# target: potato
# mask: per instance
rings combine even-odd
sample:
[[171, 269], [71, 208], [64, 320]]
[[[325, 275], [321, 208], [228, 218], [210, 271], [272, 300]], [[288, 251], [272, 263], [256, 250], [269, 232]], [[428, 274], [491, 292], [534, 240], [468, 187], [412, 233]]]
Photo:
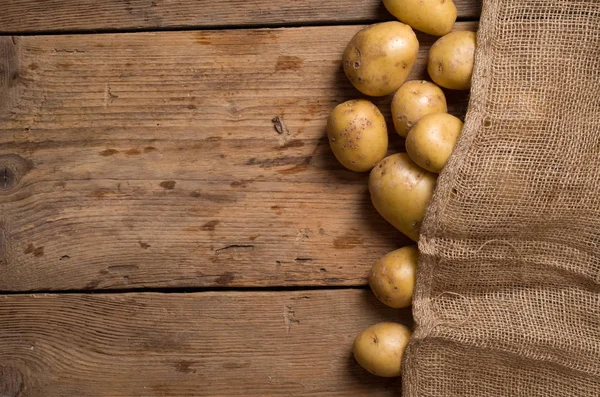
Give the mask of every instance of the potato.
[[372, 268], [369, 277], [369, 284], [375, 296], [383, 303], [393, 308], [405, 308], [411, 306], [416, 279], [416, 273], [419, 256], [419, 252], [417, 246], [407, 246], [391, 252], [379, 260]]
[[386, 123], [384, 117], [376, 106], [369, 101], [360, 99], [347, 101], [335, 107], [328, 118], [327, 127], [327, 132], [331, 148], [335, 156], [341, 164], [352, 171], [363, 172], [368, 171], [374, 167], [376, 163], [385, 157], [388, 145], [388, 137]]
[[427, 70], [431, 78], [435, 83], [444, 88], [460, 90], [469, 89], [471, 85], [471, 80], [474, 64], [474, 58], [476, 43], [476, 33], [467, 31], [454, 31], [438, 39], [431, 47], [429, 54]]
[[383, 0], [384, 5], [389, 12], [401, 21], [409, 25], [414, 29], [436, 36], [441, 36], [450, 32], [456, 20], [457, 14], [456, 6], [452, 0]]
[[389, 322], [383, 322], [374, 325], [366, 329], [355, 338], [353, 346], [353, 351], [355, 359], [361, 366], [372, 374], [384, 377], [396, 377], [401, 375], [401, 367], [403, 355], [411, 335], [410, 329], [400, 324]]
[[455, 116], [445, 113], [438, 113], [425, 116], [410, 130], [405, 143], [407, 153], [414, 162], [421, 167], [431, 172], [440, 173], [446, 164], [453, 151], [462, 130], [463, 122]]
[[432, 83], [424, 80], [413, 80], [405, 83], [396, 91], [391, 104], [391, 113], [395, 129], [400, 136], [405, 137], [410, 129], [419, 119], [425, 115], [433, 113], [443, 113], [447, 112], [447, 105], [445, 96], [443, 92], [439, 87]]
[[437, 179], [435, 175], [417, 166], [406, 153], [397, 153], [385, 158], [374, 167], [370, 174], [369, 181], [369, 188], [372, 202], [377, 211], [391, 224], [414, 241], [418, 241], [421, 225], [429, 203], [432, 197]]
[[372, 25], [359, 31], [351, 40], [343, 53], [343, 67], [346, 75], [355, 87], [365, 95], [376, 96], [384, 96], [392, 93], [406, 80], [412, 68], [417, 56], [419, 45], [416, 35], [409, 26], [397, 21], [391, 21]]

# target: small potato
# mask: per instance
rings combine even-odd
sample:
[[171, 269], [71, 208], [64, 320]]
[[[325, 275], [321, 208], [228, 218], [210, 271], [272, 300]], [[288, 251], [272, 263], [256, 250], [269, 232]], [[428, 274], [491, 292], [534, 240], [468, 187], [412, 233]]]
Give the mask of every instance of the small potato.
[[353, 351], [356, 361], [366, 370], [375, 375], [383, 377], [396, 377], [401, 375], [401, 365], [404, 352], [411, 336], [411, 331], [406, 327], [400, 324], [389, 322], [381, 322], [366, 329], [355, 338], [353, 346]]
[[405, 308], [411, 306], [416, 279], [416, 273], [419, 257], [419, 252], [417, 246], [407, 246], [389, 253], [382, 258], [372, 267], [369, 277], [369, 284], [375, 296], [383, 303], [393, 308]]
[[418, 242], [421, 225], [434, 191], [437, 179], [435, 175], [421, 168], [411, 160], [406, 153], [397, 153], [385, 158], [376, 165], [370, 173], [369, 182], [369, 189], [373, 205], [382, 217], [403, 233], [413, 240]]
[[467, 31], [454, 31], [442, 37], [435, 42], [430, 49], [427, 69], [431, 78], [435, 83], [444, 88], [460, 90], [469, 89], [471, 86], [471, 81], [474, 65], [474, 59], [476, 43], [476, 33]]
[[360, 99], [347, 101], [335, 107], [328, 118], [327, 131], [330, 145], [335, 156], [341, 164], [352, 171], [363, 172], [368, 171], [374, 167], [376, 163], [385, 157], [388, 145], [388, 137], [386, 123], [384, 117], [376, 106], [369, 101]]
[[408, 154], [413, 161], [421, 167], [431, 172], [440, 173], [446, 164], [454, 149], [463, 127], [463, 122], [455, 116], [445, 113], [437, 113], [424, 116], [410, 131], [406, 139], [405, 145]]
[[366, 95], [373, 96], [383, 96], [393, 93], [407, 78], [413, 66], [417, 56], [419, 45], [417, 38], [411, 27], [400, 22], [392, 21], [372, 25], [359, 31], [351, 40], [343, 53], [343, 66], [346, 76], [359, 91]]
[[383, 0], [384, 5], [389, 12], [401, 21], [409, 25], [414, 29], [436, 36], [441, 36], [450, 32], [456, 20], [457, 14], [456, 6], [452, 0]]
[[405, 137], [410, 129], [419, 119], [425, 115], [433, 113], [443, 113], [447, 112], [447, 105], [445, 96], [442, 90], [436, 85], [430, 82], [423, 80], [413, 80], [405, 83], [396, 91], [391, 104], [391, 113], [395, 129], [400, 136]]

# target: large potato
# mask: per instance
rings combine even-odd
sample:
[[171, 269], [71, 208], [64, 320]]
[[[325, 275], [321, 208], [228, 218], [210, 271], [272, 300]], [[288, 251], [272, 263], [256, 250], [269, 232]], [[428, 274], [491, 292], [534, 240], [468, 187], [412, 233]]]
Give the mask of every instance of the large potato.
[[436, 36], [441, 36], [450, 32], [453, 26], [457, 16], [457, 10], [453, 0], [383, 0], [384, 5], [389, 12], [401, 21], [409, 25], [415, 29]]
[[369, 179], [369, 189], [373, 205], [382, 216], [395, 227], [414, 241], [418, 241], [421, 225], [435, 189], [436, 179], [435, 175], [421, 168], [412, 161], [406, 153], [398, 153], [387, 157], [377, 164], [371, 172]]
[[453, 151], [462, 130], [463, 122], [455, 116], [445, 113], [437, 113], [424, 116], [410, 131], [406, 139], [405, 145], [408, 154], [413, 161], [421, 167], [431, 172], [440, 173], [446, 164]]
[[355, 338], [353, 346], [353, 351], [355, 359], [361, 366], [372, 374], [384, 377], [396, 377], [401, 375], [401, 367], [403, 355], [411, 335], [410, 329], [400, 324], [388, 322], [382, 322], [374, 325], [366, 329]]
[[444, 88], [461, 90], [470, 88], [474, 64], [474, 58], [476, 43], [476, 33], [467, 31], [454, 31], [442, 37], [435, 42], [430, 49], [427, 69], [430, 76], [434, 82]]
[[405, 308], [411, 306], [416, 279], [416, 273], [419, 257], [419, 252], [417, 246], [407, 246], [391, 252], [379, 260], [372, 268], [369, 277], [369, 284], [375, 296], [383, 303], [393, 308]]
[[400, 22], [395, 21], [375, 24], [361, 30], [350, 41], [343, 54], [343, 67], [346, 75], [355, 87], [364, 94], [372, 96], [383, 96], [393, 93], [406, 80], [412, 68], [417, 56], [419, 45], [417, 38], [411, 27]]
[[430, 82], [423, 80], [413, 80], [405, 83], [396, 91], [391, 104], [391, 113], [395, 129], [400, 136], [405, 137], [412, 126], [422, 117], [428, 114], [435, 113], [443, 113], [447, 112], [447, 105], [445, 96], [442, 90], [436, 85]]
[[373, 168], [375, 164], [385, 157], [388, 145], [388, 137], [386, 123], [384, 117], [376, 106], [369, 101], [360, 99], [347, 101], [335, 107], [328, 118], [327, 131], [330, 145], [335, 156], [342, 165], [353, 171], [364, 172]]

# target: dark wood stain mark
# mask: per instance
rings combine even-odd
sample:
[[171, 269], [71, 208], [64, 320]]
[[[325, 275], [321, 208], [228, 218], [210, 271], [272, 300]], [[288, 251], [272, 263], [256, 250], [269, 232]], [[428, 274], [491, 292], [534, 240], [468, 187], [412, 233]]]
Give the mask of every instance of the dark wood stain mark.
[[245, 188], [251, 183], [255, 181], [250, 179], [244, 179], [246, 180], [235, 181], [230, 184], [231, 187], [236, 188]]
[[212, 136], [205, 139], [206, 142], [217, 142], [222, 140], [224, 138], [221, 136]]
[[252, 245], [230, 245], [225, 247], [215, 250], [215, 254], [229, 253], [242, 252], [249, 251], [253, 251], [255, 247]]
[[290, 135], [290, 132], [285, 123], [282, 117], [277, 116], [272, 119], [272, 121], [273, 125], [277, 133], [281, 135], [282, 134]]
[[55, 185], [57, 187], [64, 188], [66, 186], [66, 182], [62, 181], [58, 181], [60, 182], [56, 182]]
[[295, 262], [302, 263], [312, 262], [313, 260], [313, 258], [297, 258], [296, 257]]
[[244, 164], [247, 165], [252, 166], [256, 165], [262, 168], [268, 169], [273, 167], [295, 165], [303, 165], [309, 163], [312, 157], [285, 156], [280, 157], [263, 159], [251, 158]]
[[138, 242], [138, 243], [142, 249], [147, 249], [151, 247], [151, 245], [141, 241]]
[[286, 169], [276, 171], [280, 174], [285, 175], [290, 175], [298, 173], [303, 172], [309, 169], [309, 165], [307, 164], [301, 164], [303, 165], [299, 165], [291, 167]]
[[282, 212], [280, 207], [276, 205], [272, 206], [271, 205], [271, 209], [278, 215], [281, 215]]
[[148, 146], [144, 148], [144, 153], [148, 153], [158, 150], [154, 147], [152, 146]]
[[200, 191], [192, 191], [190, 194], [191, 197], [197, 198], [201, 198], [211, 202], [219, 203], [228, 202], [232, 203], [237, 201], [236, 198], [230, 195], [217, 194], [213, 193], [207, 193]]
[[23, 252], [25, 253], [23, 254], [31, 254], [35, 257], [40, 257], [44, 255], [44, 247], [38, 247], [36, 248], [33, 244], [29, 244]]
[[29, 66], [29, 70], [35, 70], [39, 69], [39, 65], [36, 63], [31, 63]]
[[275, 67], [275, 71], [294, 71], [298, 70], [302, 68], [305, 61], [299, 57], [295, 56], [287, 56], [283, 55], [278, 57], [277, 62]]
[[227, 285], [234, 281], [235, 277], [234, 273], [230, 272], [225, 272], [224, 274], [215, 279], [215, 283], [219, 284], [220, 285]]
[[100, 155], [106, 157], [114, 155], [118, 153], [119, 153], [119, 151], [115, 149], [107, 149], [101, 152], [100, 151]]
[[335, 249], [351, 249], [357, 246], [362, 244], [364, 240], [361, 233], [356, 229], [351, 229], [346, 233], [339, 237], [335, 238], [333, 244]]
[[197, 106], [192, 104], [188, 104], [190, 105], [187, 105], [187, 109], [192, 110], [196, 110], [197, 108]]
[[188, 374], [191, 373], [196, 373], [196, 369], [189, 368], [194, 365], [198, 363], [198, 361], [188, 360], [181, 360], [174, 363], [175, 371]]
[[66, 260], [70, 259], [70, 256], [68, 255], [64, 255], [60, 257], [59, 260], [62, 261], [62, 260]]
[[124, 153], [128, 156], [132, 156], [139, 155], [141, 153], [140, 150], [136, 149], [137, 148], [133, 148], [128, 150]]
[[255, 241], [260, 235], [251, 235], [253, 236], [249, 236], [249, 240], [251, 241]]
[[164, 181], [160, 183], [160, 186], [165, 189], [170, 190], [174, 189], [176, 182], [171, 180], [169, 181]]
[[202, 230], [209, 231], [214, 231], [216, 226], [221, 222], [218, 220], [211, 220], [203, 225], [201, 228]]

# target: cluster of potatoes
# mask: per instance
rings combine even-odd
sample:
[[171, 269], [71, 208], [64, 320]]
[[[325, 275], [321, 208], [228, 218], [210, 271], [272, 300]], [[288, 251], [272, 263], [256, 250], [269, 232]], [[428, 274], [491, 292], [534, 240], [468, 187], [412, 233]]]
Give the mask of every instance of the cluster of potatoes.
[[[388, 134], [386, 120], [376, 105], [366, 99], [350, 100], [335, 107], [328, 118], [327, 131], [331, 149], [340, 163], [351, 171], [370, 172], [369, 187], [372, 203], [382, 217], [414, 241], [418, 241], [421, 225], [436, 185], [437, 176], [444, 168], [460, 135], [463, 125], [460, 119], [447, 113], [446, 97], [440, 87], [456, 90], [470, 89], [477, 35], [473, 32], [461, 31], [451, 32], [456, 18], [456, 8], [452, 0], [383, 0], [385, 6], [399, 21], [374, 24], [358, 32], [351, 40], [343, 53], [343, 66], [346, 75], [356, 89], [366, 96], [385, 96], [394, 94], [391, 104], [391, 112], [394, 129], [405, 141], [406, 152], [388, 155]], [[386, 377], [400, 376], [402, 358], [412, 331], [400, 324], [385, 322], [370, 326], [355, 338], [353, 349], [354, 355], [359, 364], [373, 374]], [[393, 308], [405, 308], [411, 306], [419, 254], [418, 247], [414, 245], [401, 248], [386, 255], [373, 266], [369, 278], [371, 289], [380, 301]], [[417, 58], [419, 43], [413, 29], [441, 37], [432, 46], [429, 52], [427, 70], [432, 82], [422, 80], [406, 81]]]

